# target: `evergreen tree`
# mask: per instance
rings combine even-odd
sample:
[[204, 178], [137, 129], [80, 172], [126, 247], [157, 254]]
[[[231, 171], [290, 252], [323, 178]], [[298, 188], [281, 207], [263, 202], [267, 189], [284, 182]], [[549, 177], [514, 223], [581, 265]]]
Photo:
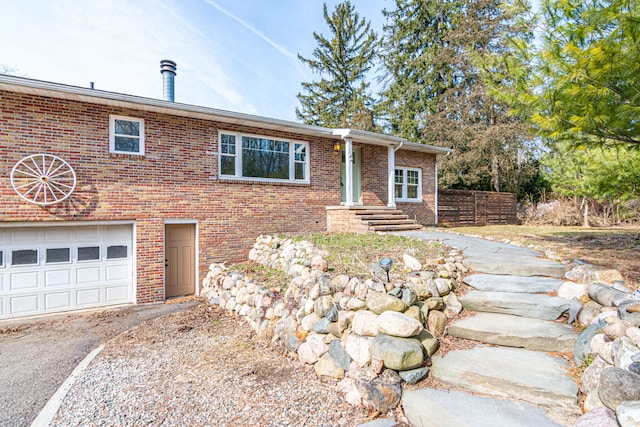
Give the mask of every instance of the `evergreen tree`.
[[522, 3], [505, 5], [496, 0], [473, 0], [461, 1], [439, 0], [422, 1], [414, 0], [397, 0], [397, 11], [385, 12], [392, 24], [386, 27], [385, 62], [391, 82], [384, 94], [383, 102], [391, 132], [435, 145], [454, 148], [455, 152], [440, 163], [440, 185], [447, 188], [523, 192], [530, 188], [538, 175], [537, 148], [536, 140], [529, 132], [529, 126], [519, 118], [509, 115], [509, 106], [494, 95], [493, 88], [513, 85], [516, 78], [511, 73], [505, 60], [509, 55], [508, 37], [531, 38], [527, 5]]
[[321, 76], [319, 81], [302, 83], [302, 92], [297, 95], [301, 107], [296, 109], [296, 117], [307, 124], [330, 127], [346, 127], [371, 131], [376, 130], [375, 118], [373, 112], [373, 99], [369, 91], [369, 84], [366, 78], [367, 72], [372, 68], [378, 43], [376, 33], [370, 28], [370, 23], [359, 15], [349, 0], [337, 5], [334, 11], [329, 15], [326, 4], [323, 5], [324, 17], [332, 35], [330, 39], [321, 34], [313, 33], [318, 45], [313, 52], [312, 59], [298, 55], [299, 59], [310, 67], [313, 72]]
[[570, 141], [576, 145], [614, 145], [621, 144], [640, 149], [640, 3], [636, 0], [592, 0], [588, 1], [544, 0], [542, 4], [542, 48], [538, 55], [537, 72], [530, 84], [531, 88], [523, 93], [523, 103], [534, 106], [534, 111], [530, 111], [531, 120], [544, 135], [558, 141]]

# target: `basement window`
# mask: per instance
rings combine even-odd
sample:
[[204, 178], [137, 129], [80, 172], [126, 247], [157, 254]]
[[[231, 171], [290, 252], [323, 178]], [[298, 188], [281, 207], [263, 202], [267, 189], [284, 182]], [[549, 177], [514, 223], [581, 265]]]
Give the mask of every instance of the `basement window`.
[[422, 194], [421, 169], [415, 168], [395, 167], [395, 200], [401, 202], [422, 202]]
[[289, 182], [309, 183], [309, 146], [306, 142], [277, 139], [256, 135], [249, 135], [226, 132], [221, 132], [218, 139], [219, 143], [219, 177], [224, 178], [258, 181]]
[[137, 155], [144, 155], [144, 121], [143, 119], [120, 116], [110, 115], [109, 128], [109, 133], [110, 153]]

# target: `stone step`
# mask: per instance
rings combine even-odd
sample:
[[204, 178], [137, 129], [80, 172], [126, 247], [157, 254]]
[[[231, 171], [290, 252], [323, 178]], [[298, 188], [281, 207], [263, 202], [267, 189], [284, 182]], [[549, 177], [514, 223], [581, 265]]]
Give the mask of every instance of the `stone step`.
[[365, 221], [388, 220], [392, 220], [401, 219], [399, 220], [409, 219], [408, 215], [397, 214], [393, 215], [394, 214], [386, 215], [379, 214], [377, 215], [360, 215], [359, 214], [358, 219]]
[[555, 352], [572, 352], [578, 335], [570, 325], [545, 320], [528, 318], [505, 314], [489, 313], [477, 313], [476, 315], [463, 318], [454, 322], [447, 327], [447, 333], [452, 336], [486, 343], [512, 347], [521, 347], [532, 350]]
[[373, 232], [380, 231], [382, 232], [387, 231], [410, 230], [417, 230], [422, 228], [422, 225], [418, 224], [402, 224], [398, 225], [383, 225], [373, 226], [368, 229]]
[[530, 427], [557, 427], [561, 426], [548, 417], [544, 409], [521, 401], [513, 401], [472, 395], [456, 390], [446, 391], [431, 389], [422, 389], [420, 390], [406, 390], [403, 395], [402, 405], [405, 416], [414, 427], [484, 427], [507, 426]]
[[569, 301], [562, 298], [541, 294], [511, 293], [513, 292], [490, 292], [471, 290], [464, 295], [458, 298], [464, 309], [468, 310], [484, 312], [508, 314], [525, 317], [547, 320], [555, 320], [569, 309]]
[[[445, 383], [461, 387], [470, 391], [492, 396], [522, 400], [551, 409], [573, 414], [582, 413], [577, 403], [578, 387], [568, 372], [569, 363], [563, 359], [540, 352], [513, 348], [482, 346], [474, 349], [453, 351], [442, 357], [433, 357], [431, 371], [434, 378]], [[521, 425], [516, 423], [507, 425]]]
[[542, 276], [558, 278], [562, 278], [570, 270], [569, 266], [541, 258], [537, 258], [529, 256], [522, 256], [515, 254], [504, 254], [488, 253], [485, 255], [480, 255], [470, 256], [464, 259], [463, 264], [469, 269], [475, 272], [484, 273], [505, 275], [524, 276]]
[[530, 293], [544, 293], [557, 291], [563, 282], [557, 278], [522, 276], [511, 276], [488, 274], [470, 274], [463, 279], [463, 282], [478, 290], [484, 291], [507, 292]]

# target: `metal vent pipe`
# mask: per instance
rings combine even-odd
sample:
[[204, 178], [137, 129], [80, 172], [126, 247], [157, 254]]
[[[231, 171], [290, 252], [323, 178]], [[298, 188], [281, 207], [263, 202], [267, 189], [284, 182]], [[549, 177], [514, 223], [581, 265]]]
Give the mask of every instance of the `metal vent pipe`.
[[163, 74], [163, 99], [167, 101], [174, 102], [174, 94], [175, 88], [174, 83], [174, 79], [176, 72], [177, 67], [175, 62], [171, 60], [166, 59], [160, 61], [161, 71], [162, 76]]

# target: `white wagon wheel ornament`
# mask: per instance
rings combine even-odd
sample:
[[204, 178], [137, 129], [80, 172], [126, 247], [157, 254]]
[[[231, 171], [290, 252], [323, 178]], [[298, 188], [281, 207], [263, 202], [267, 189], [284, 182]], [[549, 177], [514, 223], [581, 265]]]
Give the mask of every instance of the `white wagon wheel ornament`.
[[76, 185], [76, 176], [72, 167], [64, 160], [56, 156], [48, 154], [36, 154], [25, 157], [14, 165], [10, 176], [12, 187], [20, 197], [29, 202], [39, 205], [51, 205], [63, 201], [71, 195]]

